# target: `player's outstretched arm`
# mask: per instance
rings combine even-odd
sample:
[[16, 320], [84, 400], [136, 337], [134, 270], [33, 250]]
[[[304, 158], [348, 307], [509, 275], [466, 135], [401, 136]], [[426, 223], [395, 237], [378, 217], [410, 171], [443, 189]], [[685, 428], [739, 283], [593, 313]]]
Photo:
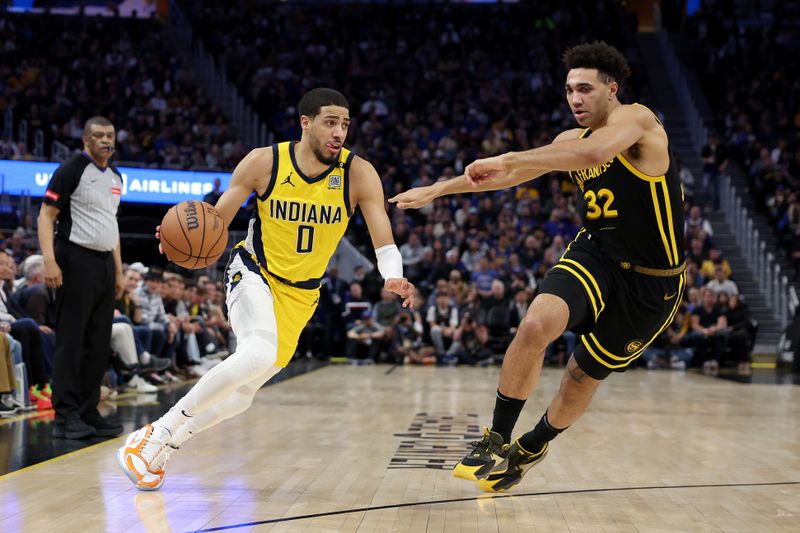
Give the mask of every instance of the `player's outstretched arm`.
[[[536, 178], [550, 171], [544, 168], [536, 169], [527, 168], [508, 172], [501, 171], [492, 173], [491, 176], [483, 174], [473, 177], [466, 173], [452, 179], [438, 182], [430, 186], [414, 188], [399, 194], [390, 199], [389, 202], [396, 203], [400, 209], [421, 208], [439, 197], [455, 194], [498, 190], [513, 187]], [[573, 129], [561, 133], [554, 139], [554, 143], [577, 139], [583, 129]], [[486, 161], [499, 159], [495, 157], [479, 161]]]
[[520, 170], [508, 174], [500, 179], [491, 181], [487, 180], [479, 184], [470, 180], [464, 175], [458, 176], [448, 180], [440, 181], [428, 186], [414, 188], [399, 194], [389, 199], [389, 203], [395, 203], [400, 209], [414, 209], [423, 207], [439, 197], [455, 194], [496, 190], [515, 186], [538, 177], [547, 172], [538, 170]]
[[234, 171], [228, 188], [216, 203], [216, 207], [223, 217], [225, 224], [229, 225], [242, 205], [253, 192], [260, 194], [266, 191], [270, 181], [273, 158], [271, 147], [254, 149], [244, 157], [236, 167]]
[[[468, 179], [482, 181], [495, 179], [513, 171], [523, 169], [547, 169], [551, 171], [574, 171], [601, 165], [609, 161], [638, 142], [647, 130], [655, 125], [655, 119], [650, 111], [639, 106], [620, 106], [611, 113], [605, 126], [598, 128], [587, 138], [558, 139], [549, 145], [523, 152], [511, 152], [495, 157], [478, 160], [469, 165], [465, 170]], [[582, 131], [576, 129], [569, 132]]]
[[413, 307], [413, 297], [415, 286], [403, 276], [402, 259], [393, 237], [390, 221], [385, 209], [385, 200], [381, 181], [373, 166], [368, 162], [359, 157], [355, 157], [350, 168], [351, 185], [355, 194], [355, 202], [360, 208], [365, 219], [376, 254], [378, 269], [385, 281], [384, 288], [399, 295], [403, 300], [403, 307]]

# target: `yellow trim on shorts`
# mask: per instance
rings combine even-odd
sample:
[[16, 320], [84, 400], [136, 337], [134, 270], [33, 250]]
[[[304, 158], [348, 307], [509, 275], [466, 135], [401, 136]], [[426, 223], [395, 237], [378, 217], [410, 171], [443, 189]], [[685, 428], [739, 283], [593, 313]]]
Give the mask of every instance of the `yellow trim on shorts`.
[[584, 340], [583, 344], [589, 353], [593, 357], [600, 363], [608, 368], [614, 369], [624, 367], [631, 363], [629, 362], [625, 362], [615, 365], [610, 364], [606, 362], [603, 358], [597, 355], [591, 347], [586, 340], [586, 336], [582, 335], [580, 339]]
[[595, 289], [596, 291], [597, 298], [600, 302], [600, 308], [598, 314], [604, 310], [605, 305], [604, 301], [602, 297], [602, 293], [596, 280], [596, 279], [585, 267], [575, 260], [564, 257], [563, 256], [560, 262], [566, 262], [576, 266], [589, 280]]
[[576, 271], [571, 268], [560, 263], [559, 263], [552, 267], [552, 270], [559, 268], [565, 270], [570, 273], [584, 286], [586, 293], [589, 297], [590, 301], [594, 311], [595, 321], [599, 315], [599, 312], [596, 300], [588, 284]]
[[676, 296], [676, 300], [673, 309], [668, 318], [662, 326], [641, 349], [640, 351], [642, 351], [654, 341], [672, 322], [680, 307], [682, 300], [682, 296], [686, 278], [686, 272], [685, 271], [680, 275], [679, 286], [676, 294], [681, 295], [681, 299]]
[[[680, 306], [682, 299], [676, 297], [676, 301], [670, 314], [667, 319], [652, 337], [638, 350], [626, 358], [614, 355], [607, 351], [599, 342], [592, 332], [587, 335], [581, 335], [581, 339], [588, 352], [599, 362], [605, 366], [614, 369], [623, 367], [628, 365], [641, 355], [646, 348], [671, 324]], [[589, 338], [594, 343], [599, 350], [612, 359], [618, 361], [623, 361], [619, 364], [611, 364], [607, 362], [593, 350], [589, 343]], [[685, 284], [686, 275], [685, 272], [680, 275], [679, 286], [677, 293], [681, 295]]]

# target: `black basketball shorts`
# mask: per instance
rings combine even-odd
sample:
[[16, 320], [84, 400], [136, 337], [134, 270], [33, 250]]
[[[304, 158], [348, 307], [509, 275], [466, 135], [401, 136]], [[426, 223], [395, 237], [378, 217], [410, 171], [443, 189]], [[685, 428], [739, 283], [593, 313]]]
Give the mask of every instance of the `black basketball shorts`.
[[612, 372], [623, 372], [671, 322], [679, 307], [685, 283], [685, 273], [668, 277], [652, 276], [623, 269], [604, 254], [586, 231], [582, 230], [569, 246], [559, 262], [549, 271], [539, 288], [539, 292], [553, 294], [564, 299], [571, 310], [567, 328], [579, 335], [580, 342], [573, 355], [581, 369], [594, 379], [604, 379]]

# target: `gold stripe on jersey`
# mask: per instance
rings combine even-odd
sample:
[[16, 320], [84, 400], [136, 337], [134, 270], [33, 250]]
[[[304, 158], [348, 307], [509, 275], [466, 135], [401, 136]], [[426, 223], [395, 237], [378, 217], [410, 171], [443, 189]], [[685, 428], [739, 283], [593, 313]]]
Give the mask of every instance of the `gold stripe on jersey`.
[[650, 185], [652, 199], [657, 223], [664, 247], [669, 265], [675, 265], [665, 231], [664, 225], [662, 219], [660, 206], [655, 182], [651, 182]]
[[672, 247], [674, 261], [674, 267], [680, 264], [682, 258], [678, 255], [677, 240], [675, 234], [676, 230], [672, 215], [672, 208], [667, 185], [666, 178], [661, 180], [661, 185], [665, 201], [665, 209], [667, 216], [667, 228], [670, 230], [669, 235]]
[[330, 260], [346, 230], [350, 217], [348, 176], [350, 164], [353, 156], [348, 149], [342, 148], [338, 158], [331, 166], [316, 177], [307, 177], [299, 168], [296, 162], [294, 141], [273, 145], [273, 169], [270, 183], [267, 190], [257, 201], [257, 205], [244, 245], [261, 267], [275, 276], [296, 283], [302, 288], [312, 288], [324, 274]]
[[[671, 266], [677, 266], [682, 258], [678, 254], [675, 233], [676, 230], [672, 218], [671, 208], [665, 175], [655, 176], [650, 176], [641, 172], [637, 169], [620, 153], [616, 157], [623, 165], [628, 170], [637, 177], [650, 183], [651, 192], [657, 224], [660, 232], [668, 261]], [[664, 224], [664, 218], [661, 213], [661, 204], [659, 200], [656, 185], [661, 184], [665, 198], [667, 227]]]
[[[672, 322], [680, 307], [686, 276], [685, 272], [680, 275], [676, 299], [673, 308], [668, 317], [662, 325], [651, 338], [636, 351], [628, 357], [621, 357], [612, 354], [601, 345], [592, 332], [587, 335], [581, 335], [580, 337], [588, 352], [599, 362], [608, 368], [615, 369], [629, 365], [634, 359], [640, 356], [643, 352]], [[615, 361], [622, 361], [618, 364], [613, 364], [597, 354], [590, 344], [592, 344], [607, 357]]]

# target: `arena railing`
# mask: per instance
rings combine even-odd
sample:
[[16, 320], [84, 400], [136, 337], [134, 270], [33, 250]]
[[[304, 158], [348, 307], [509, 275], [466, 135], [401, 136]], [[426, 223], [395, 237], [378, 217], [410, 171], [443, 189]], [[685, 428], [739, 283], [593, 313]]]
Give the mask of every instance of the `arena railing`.
[[272, 143], [272, 136], [265, 124], [260, 120], [256, 111], [247, 103], [234, 84], [230, 82], [225, 74], [224, 65], [218, 68], [213, 57], [208, 53], [200, 40], [195, 38], [194, 33], [190, 24], [175, 0], [170, 0], [170, 16], [172, 36], [184, 49], [190, 53], [194, 71], [200, 83], [214, 100], [221, 105], [226, 112], [234, 126], [240, 134], [246, 148], [261, 146], [266, 146]]
[[727, 214], [731, 229], [758, 284], [760, 292], [764, 295], [767, 306], [771, 308], [774, 316], [779, 322], [782, 329], [786, 327], [799, 302], [797, 292], [789, 283], [788, 277], [784, 274], [773, 253], [767, 251], [767, 244], [761, 237], [739, 195], [729, 176], [722, 174], [720, 178], [720, 209]]
[[688, 82], [674, 49], [668, 38], [667, 32], [662, 29], [655, 32], [658, 44], [661, 49], [661, 56], [665, 61], [664, 65], [670, 77], [674, 83], [674, 89], [683, 109], [685, 122], [698, 153], [706, 142], [708, 137], [708, 131], [701, 117], [692, 92], [690, 91]]

